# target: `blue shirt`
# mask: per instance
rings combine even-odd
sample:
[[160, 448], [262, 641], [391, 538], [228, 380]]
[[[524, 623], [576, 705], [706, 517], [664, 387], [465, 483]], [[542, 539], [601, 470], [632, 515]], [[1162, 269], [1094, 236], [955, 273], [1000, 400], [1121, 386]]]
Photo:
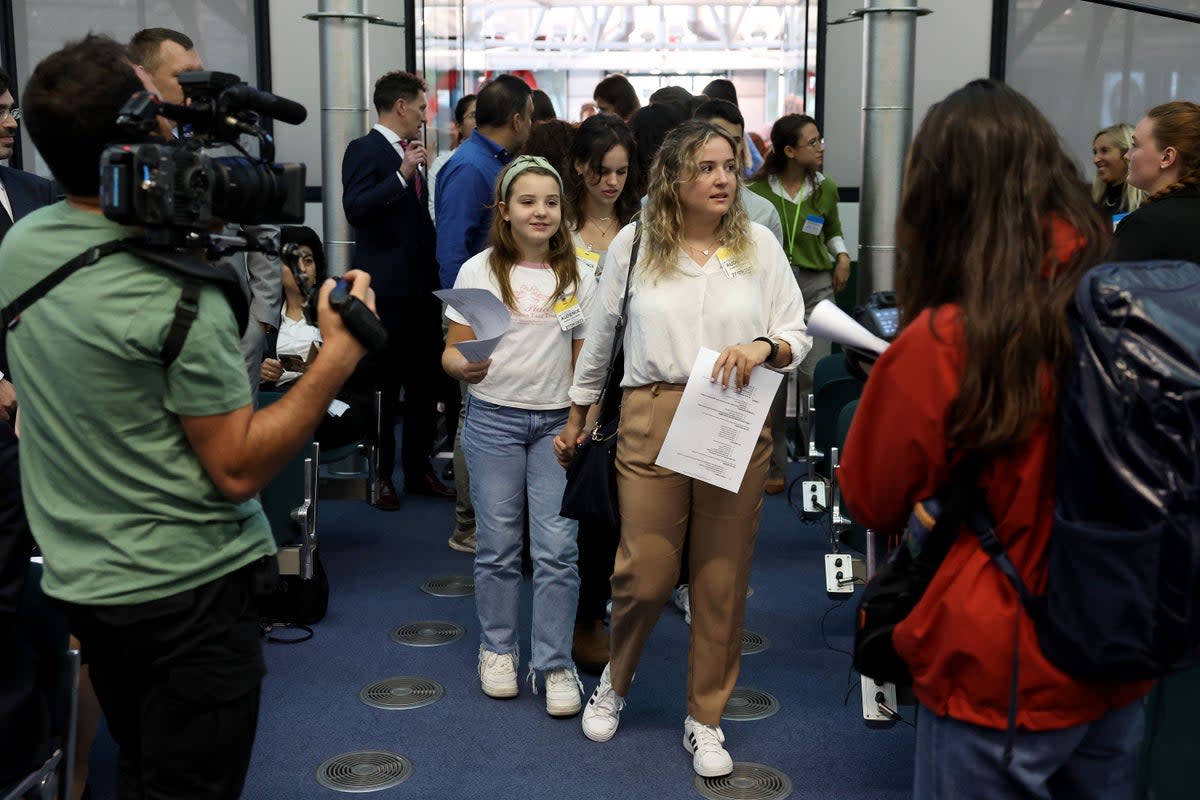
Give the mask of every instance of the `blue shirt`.
[[514, 157], [508, 151], [476, 130], [468, 140], [461, 144], [437, 174], [435, 189], [435, 216], [437, 220], [437, 258], [442, 288], [452, 288], [463, 262], [487, 248], [496, 180], [503, 167]]

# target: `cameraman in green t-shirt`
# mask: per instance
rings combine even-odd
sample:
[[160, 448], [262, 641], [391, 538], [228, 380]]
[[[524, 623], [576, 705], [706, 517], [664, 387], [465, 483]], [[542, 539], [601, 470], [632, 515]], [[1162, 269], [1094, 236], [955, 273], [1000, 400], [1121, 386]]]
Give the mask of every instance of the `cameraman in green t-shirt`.
[[[233, 798], [240, 793], [254, 737], [263, 666], [254, 598], [256, 587], [273, 566], [275, 544], [256, 495], [307, 439], [365, 351], [327, 304], [331, 282], [321, 292], [319, 318], [324, 348], [288, 396], [260, 412], [252, 409], [235, 316], [221, 290], [208, 283], [201, 288], [194, 321], [176, 357], [166, 366], [162, 355], [185, 278], [170, 269], [123, 250], [71, 274], [23, 312], [8, 337], [8, 353], [20, 407], [21, 474], [30, 526], [45, 559], [44, 590], [62, 606], [81, 645], [111, 731], [121, 749], [119, 784], [121, 797]], [[143, 86], [124, 46], [106, 37], [91, 35], [48, 56], [36, 67], [25, 89], [23, 108], [30, 136], [67, 196], [65, 200], [30, 214], [13, 227], [0, 247], [0, 307], [6, 305], [87, 248], [140, 233], [101, 215], [98, 164], [107, 144], [122, 141], [117, 112]], [[372, 306], [368, 274], [347, 272], [354, 296]]]

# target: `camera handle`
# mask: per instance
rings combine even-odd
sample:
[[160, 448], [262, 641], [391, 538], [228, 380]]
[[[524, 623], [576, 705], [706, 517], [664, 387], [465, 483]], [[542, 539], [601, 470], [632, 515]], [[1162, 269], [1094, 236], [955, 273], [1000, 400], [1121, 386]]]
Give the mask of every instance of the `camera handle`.
[[[374, 313], [364, 304], [351, 294], [349, 281], [339, 278], [329, 297], [330, 306], [341, 316], [344, 324], [354, 337], [371, 353], [378, 353], [385, 347], [388, 337], [387, 331]], [[311, 285], [300, 266], [296, 251], [292, 249], [293, 245], [284, 245], [281, 249], [280, 258], [292, 272], [303, 299], [302, 311], [306, 322], [314, 327], [318, 325], [317, 305], [319, 292], [318, 287]]]

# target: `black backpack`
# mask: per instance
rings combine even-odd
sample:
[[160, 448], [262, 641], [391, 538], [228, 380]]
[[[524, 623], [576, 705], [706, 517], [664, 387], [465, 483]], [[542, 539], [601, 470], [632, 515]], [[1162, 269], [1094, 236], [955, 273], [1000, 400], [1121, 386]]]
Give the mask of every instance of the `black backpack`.
[[[856, 620], [854, 664], [862, 674], [885, 682], [910, 683], [907, 666], [892, 647], [892, 631], [914, 609], [964, 522], [1014, 586], [1035, 625], [1043, 654], [1066, 673], [1086, 679], [1131, 680], [1156, 678], [1200, 662], [1200, 266], [1189, 262], [1103, 263], [1086, 273], [1077, 290], [1070, 318], [1076, 359], [1059, 395], [1056, 497], [1045, 593], [1031, 595], [992, 530], [992, 519], [975, 484], [981, 464], [968, 460], [937, 495], [943, 511], [916, 558], [903, 545], [864, 589]], [[1015, 651], [1010, 729], [1015, 718], [1017, 655]]]
[[1064, 671], [1082, 678], [1130, 680], [1157, 677], [1196, 663], [1200, 641], [1200, 266], [1187, 261], [1102, 264], [1087, 273], [1077, 290], [1071, 323], [1076, 355], [1073, 372], [1060, 393], [1056, 498], [1046, 589], [1032, 610], [1043, 653]]

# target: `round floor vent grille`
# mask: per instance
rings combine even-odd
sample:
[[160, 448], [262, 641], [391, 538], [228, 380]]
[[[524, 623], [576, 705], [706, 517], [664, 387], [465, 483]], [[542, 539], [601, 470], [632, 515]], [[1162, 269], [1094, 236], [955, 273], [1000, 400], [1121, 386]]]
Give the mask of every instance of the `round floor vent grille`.
[[430, 647], [448, 644], [462, 638], [466, 633], [465, 628], [455, 623], [446, 621], [418, 621], [399, 626], [390, 632], [390, 637], [392, 641], [402, 644], [421, 647]]
[[401, 710], [421, 707], [435, 702], [444, 696], [445, 690], [439, 683], [425, 678], [409, 676], [399, 676], [378, 681], [363, 688], [358, 696], [365, 704], [378, 708], [392, 710]]
[[471, 576], [445, 576], [431, 579], [422, 584], [421, 590], [429, 594], [440, 597], [460, 597], [472, 595], [474, 591], [474, 582]]
[[697, 775], [694, 779], [694, 788], [703, 796], [712, 800], [782, 800], [791, 794], [793, 787], [789, 778], [780, 771], [760, 764], [745, 762], [736, 762], [731, 774], [720, 778], [704, 778]]
[[780, 703], [775, 697], [768, 693], [757, 689], [742, 687], [735, 687], [727, 704], [722, 714], [722, 718], [726, 720], [747, 721], [761, 720], [771, 716], [780, 710]]
[[754, 631], [747, 630], [743, 630], [742, 639], [742, 648], [741, 653], [745, 655], [759, 653], [769, 649], [770, 643], [767, 637]]
[[321, 764], [316, 771], [316, 780], [324, 787], [337, 791], [351, 793], [362, 793], [378, 791], [393, 787], [408, 779], [414, 773], [414, 765], [407, 757], [380, 751], [358, 751], [335, 756]]

